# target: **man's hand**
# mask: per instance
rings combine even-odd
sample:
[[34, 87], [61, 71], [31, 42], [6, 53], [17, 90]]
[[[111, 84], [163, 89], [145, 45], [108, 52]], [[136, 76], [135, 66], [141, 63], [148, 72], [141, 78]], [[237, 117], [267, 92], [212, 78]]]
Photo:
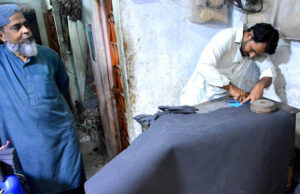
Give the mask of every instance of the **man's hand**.
[[246, 98], [241, 102], [242, 104], [245, 103], [250, 100], [250, 104], [251, 103], [257, 99], [260, 99], [263, 95], [264, 89], [264, 85], [260, 83], [257, 83], [252, 90], [247, 98]]
[[245, 103], [250, 100], [250, 103], [254, 102], [257, 99], [259, 99], [263, 97], [264, 88], [265, 88], [271, 85], [272, 81], [272, 78], [270, 77], [265, 77], [261, 79], [254, 87], [247, 98], [242, 101], [242, 104]]
[[245, 100], [247, 96], [247, 93], [243, 90], [237, 87], [230, 83], [230, 84], [221, 88], [228, 90], [232, 96], [233, 96], [235, 100], [237, 100], [241, 102]]

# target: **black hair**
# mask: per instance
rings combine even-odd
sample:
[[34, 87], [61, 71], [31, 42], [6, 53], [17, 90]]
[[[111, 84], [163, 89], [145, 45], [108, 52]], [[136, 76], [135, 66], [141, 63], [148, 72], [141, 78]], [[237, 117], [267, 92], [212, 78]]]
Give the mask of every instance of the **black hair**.
[[278, 43], [279, 38], [279, 34], [277, 30], [271, 25], [266, 23], [258, 23], [247, 30], [249, 33], [250, 31], [254, 34], [253, 35], [252, 39], [257, 43], [261, 42], [266, 43], [267, 43], [265, 51], [266, 53], [270, 54], [270, 55], [275, 53]]

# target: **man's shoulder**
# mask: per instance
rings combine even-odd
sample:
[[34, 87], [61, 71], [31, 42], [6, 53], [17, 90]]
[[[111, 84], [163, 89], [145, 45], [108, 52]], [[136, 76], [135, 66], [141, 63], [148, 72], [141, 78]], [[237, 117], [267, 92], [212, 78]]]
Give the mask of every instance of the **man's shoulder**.
[[220, 36], [221, 36], [225, 38], [231, 38], [235, 37], [236, 34], [238, 30], [238, 28], [227, 28], [222, 30], [215, 35]]
[[53, 50], [52, 49], [41, 45], [37, 45], [39, 53], [42, 55], [53, 56], [57, 56], [58, 53]]
[[38, 51], [38, 55], [34, 57], [38, 61], [45, 61], [49, 64], [55, 64], [59, 62], [60, 62], [61, 59], [60, 58], [59, 54], [50, 48], [49, 48], [41, 45], [37, 45]]
[[4, 54], [5, 49], [5, 45], [4, 44], [0, 44], [0, 53], [1, 59]]
[[0, 51], [2, 52], [4, 50], [5, 46], [4, 44], [0, 44]]
[[224, 29], [220, 31], [213, 36], [211, 40], [211, 43], [217, 45], [231, 45], [235, 40], [236, 35], [237, 31], [237, 29], [235, 28], [227, 28], [225, 29]]

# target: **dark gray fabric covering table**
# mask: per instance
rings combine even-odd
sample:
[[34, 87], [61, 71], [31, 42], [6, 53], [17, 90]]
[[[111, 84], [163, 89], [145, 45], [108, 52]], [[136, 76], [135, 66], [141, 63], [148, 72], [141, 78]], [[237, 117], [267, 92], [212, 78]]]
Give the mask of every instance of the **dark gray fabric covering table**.
[[218, 194], [222, 193], [235, 194], [239, 193], [248, 194], [263, 194], [284, 193], [291, 153], [293, 148], [294, 132], [292, 128], [292, 117], [290, 113], [283, 110], [270, 114], [258, 114], [250, 111], [249, 104], [238, 108], [225, 108], [205, 114], [169, 114], [160, 116], [156, 121], [152, 123], [150, 128], [138, 137], [129, 147], [116, 157], [85, 183], [86, 194], [174, 194], [178, 193], [187, 194]]

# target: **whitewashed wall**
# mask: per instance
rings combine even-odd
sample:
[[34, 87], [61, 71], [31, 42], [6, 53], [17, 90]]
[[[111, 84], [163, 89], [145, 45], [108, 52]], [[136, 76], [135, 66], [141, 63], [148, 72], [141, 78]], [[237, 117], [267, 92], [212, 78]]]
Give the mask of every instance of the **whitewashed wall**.
[[[157, 112], [157, 106], [162, 105], [177, 105], [179, 102], [179, 93], [187, 82], [189, 77], [193, 71], [203, 48], [214, 34], [224, 28], [233, 26], [237, 27], [246, 21], [246, 16], [235, 10], [230, 10], [232, 17], [232, 21], [227, 25], [219, 25], [213, 24], [207, 25], [193, 24], [186, 19], [187, 4], [187, 0], [115, 0], [116, 18], [120, 19], [120, 40], [123, 41], [124, 57], [120, 59], [124, 62], [124, 74], [125, 80], [124, 84], [128, 91], [127, 95], [128, 105], [127, 107], [130, 138], [132, 142], [141, 132], [141, 127], [137, 122], [132, 120], [132, 116], [140, 114], [152, 114]], [[278, 100], [282, 99], [291, 105], [300, 108], [299, 96], [300, 78], [300, 42], [293, 42], [281, 41], [281, 45], [278, 49], [278, 55], [271, 56], [277, 68], [278, 77], [276, 79], [276, 93], [273, 86], [266, 94], [267, 97]], [[298, 118], [297, 122], [300, 136], [300, 121]]]
[[[132, 116], [140, 114], [152, 114], [157, 112], [157, 106], [162, 105], [175, 105], [179, 103], [179, 93], [187, 82], [194, 69], [202, 50], [213, 35], [222, 29], [232, 26], [231, 21], [229, 25], [219, 24], [201, 25], [189, 22], [186, 18], [186, 14], [188, 5], [186, 0], [166, 0], [162, 1], [156, 0], [121, 0], [118, 5], [121, 24], [121, 28], [124, 44], [126, 71], [127, 82], [123, 83], [128, 85], [128, 96], [129, 104], [127, 108], [129, 112], [129, 132], [131, 141], [141, 133], [140, 125], [136, 122], [131, 120]], [[237, 12], [238, 18], [233, 24], [238, 26], [242, 24], [241, 19], [241, 15]]]
[[[271, 91], [270, 92], [266, 92], [265, 96], [280, 101], [285, 102], [290, 105], [295, 107], [300, 108], [300, 41], [282, 41], [276, 53], [271, 58], [276, 68], [277, 76], [275, 82], [275, 92]], [[297, 114], [296, 129], [296, 147], [300, 149], [300, 113]]]

